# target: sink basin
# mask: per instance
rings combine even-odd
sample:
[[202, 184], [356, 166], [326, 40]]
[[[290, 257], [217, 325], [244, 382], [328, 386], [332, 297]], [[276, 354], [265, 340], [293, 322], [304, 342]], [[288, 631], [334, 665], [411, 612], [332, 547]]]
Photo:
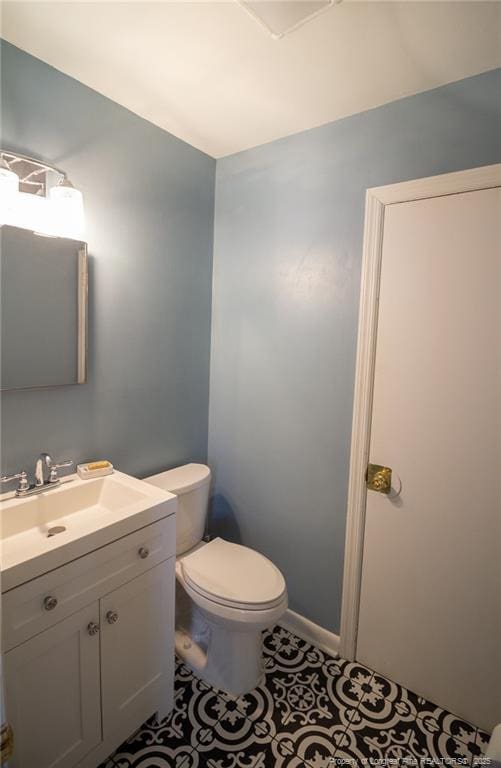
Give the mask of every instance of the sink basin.
[[2, 592], [116, 539], [175, 512], [177, 503], [176, 496], [128, 475], [115, 471], [112, 475], [84, 481], [75, 474], [65, 478], [60, 486], [30, 497], [16, 498], [11, 494], [0, 496], [0, 533]]
[[121, 478], [112, 475], [91, 481], [87, 481], [77, 484], [65, 483], [57, 489], [52, 489], [38, 495], [16, 500], [14, 506], [4, 502], [1, 511], [1, 527], [0, 538], [4, 540], [30, 530], [35, 534], [44, 537], [53, 525], [64, 523], [69, 528], [78, 526], [92, 518], [99, 519], [118, 511], [124, 511], [132, 505], [149, 501], [149, 497], [143, 491], [125, 484]]

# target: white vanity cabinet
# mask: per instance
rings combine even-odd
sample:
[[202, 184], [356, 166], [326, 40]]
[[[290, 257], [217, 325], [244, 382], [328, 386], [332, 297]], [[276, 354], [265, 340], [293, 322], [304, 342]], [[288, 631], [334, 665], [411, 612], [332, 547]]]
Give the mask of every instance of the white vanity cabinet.
[[87, 629], [98, 620], [98, 604], [94, 603], [7, 653], [4, 658], [6, 690], [6, 710], [14, 730], [15, 746], [14, 757], [8, 766], [36, 768], [52, 766], [60, 768], [74, 766], [101, 741], [100, 685], [100, 658], [99, 635], [91, 636]]
[[14, 755], [7, 765], [14, 768], [94, 768], [155, 712], [165, 716], [172, 708], [174, 657], [175, 515], [171, 515], [7, 592], [2, 597], [2, 633], [7, 715], [14, 732]]
[[172, 708], [174, 650], [173, 646], [174, 606], [173, 586], [175, 577], [175, 558], [170, 558], [106, 596], [100, 602], [101, 648], [102, 714], [106, 738], [119, 742], [131, 734], [155, 711], [165, 714]]

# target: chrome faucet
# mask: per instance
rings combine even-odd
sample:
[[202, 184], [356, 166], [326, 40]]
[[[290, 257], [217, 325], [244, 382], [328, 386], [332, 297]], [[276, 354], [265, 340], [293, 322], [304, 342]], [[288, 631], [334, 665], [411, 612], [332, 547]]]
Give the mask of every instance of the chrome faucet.
[[35, 468], [35, 486], [38, 487], [42, 486], [46, 482], [48, 482], [48, 476], [46, 481], [45, 479], [46, 469], [49, 473], [53, 463], [51, 456], [48, 453], [42, 452], [36, 461]]
[[18, 478], [19, 482], [18, 487], [15, 493], [16, 497], [22, 497], [40, 493], [60, 485], [61, 481], [58, 475], [58, 470], [65, 467], [69, 467], [73, 465], [73, 460], [65, 460], [59, 463], [55, 463], [50, 455], [44, 452], [40, 454], [35, 465], [35, 484], [29, 484], [26, 471], [24, 471], [8, 476], [0, 477], [0, 483], [8, 483]]
[[[58, 476], [58, 470], [62, 468], [73, 466], [73, 460], [64, 460], [58, 463], [54, 462], [50, 454], [43, 452], [38, 458], [35, 465], [35, 488], [38, 488], [57, 485], [61, 482]], [[45, 477], [48, 472], [48, 478]]]

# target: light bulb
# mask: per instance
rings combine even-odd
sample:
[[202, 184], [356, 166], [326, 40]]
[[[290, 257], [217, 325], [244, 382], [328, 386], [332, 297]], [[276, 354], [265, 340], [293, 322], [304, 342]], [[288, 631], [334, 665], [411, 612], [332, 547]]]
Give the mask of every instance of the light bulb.
[[77, 189], [66, 179], [61, 183], [50, 188], [49, 195], [52, 211], [53, 230], [57, 235], [76, 239], [81, 239], [83, 235], [84, 218], [83, 207], [83, 197], [81, 192]]
[[50, 235], [56, 234], [50, 208], [49, 200], [43, 196], [25, 192], [19, 192], [12, 210], [9, 223], [21, 228], [30, 230], [38, 233]]

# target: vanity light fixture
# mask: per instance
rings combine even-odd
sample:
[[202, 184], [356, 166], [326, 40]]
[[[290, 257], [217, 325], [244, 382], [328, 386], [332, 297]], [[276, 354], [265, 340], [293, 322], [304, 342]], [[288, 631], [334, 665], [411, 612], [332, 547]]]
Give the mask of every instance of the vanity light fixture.
[[2, 150], [0, 154], [0, 224], [8, 224], [46, 235], [82, 239], [84, 226], [83, 203], [82, 193], [73, 186], [66, 173], [57, 167], [42, 162], [33, 158]]

